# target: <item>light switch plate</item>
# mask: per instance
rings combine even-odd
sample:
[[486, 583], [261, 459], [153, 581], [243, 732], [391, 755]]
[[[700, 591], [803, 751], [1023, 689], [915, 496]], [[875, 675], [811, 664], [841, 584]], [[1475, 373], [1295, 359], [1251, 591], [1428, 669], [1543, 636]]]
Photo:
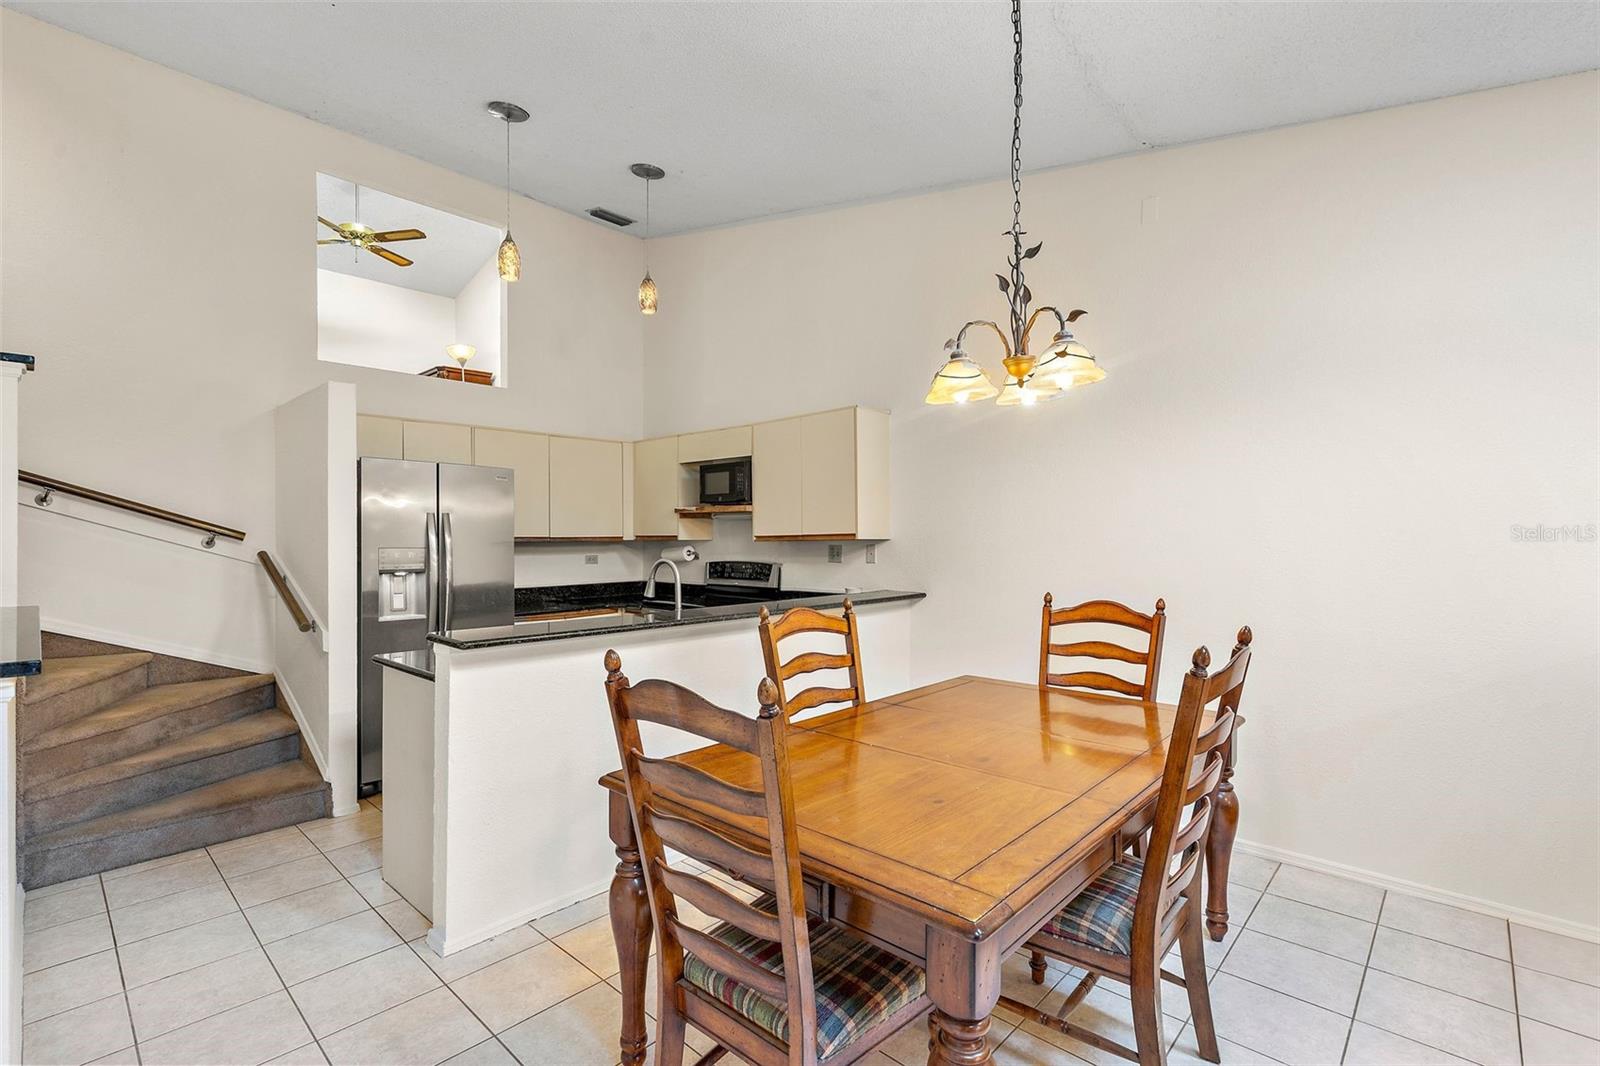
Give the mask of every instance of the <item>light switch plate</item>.
[[843, 555], [843, 549], [841, 544], [830, 544], [828, 547], [828, 561], [831, 563], [842, 563]]

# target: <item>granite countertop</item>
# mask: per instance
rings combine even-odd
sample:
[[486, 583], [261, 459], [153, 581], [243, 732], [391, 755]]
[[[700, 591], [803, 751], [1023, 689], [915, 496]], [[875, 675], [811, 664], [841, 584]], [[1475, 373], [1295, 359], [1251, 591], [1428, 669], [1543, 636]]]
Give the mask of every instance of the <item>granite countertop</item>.
[[[841, 592], [714, 607], [684, 607], [682, 618], [675, 618], [672, 609], [632, 609], [619, 613], [429, 634], [428, 641], [460, 651], [542, 642], [594, 635], [620, 633], [756, 618], [764, 606], [774, 615], [799, 606], [822, 610], [840, 608], [847, 596]], [[373, 657], [380, 664], [431, 679], [433, 675], [432, 648], [426, 650], [385, 654]], [[873, 590], [849, 593], [848, 598], [858, 606], [922, 600], [926, 593], [901, 590]]]
[[26, 677], [40, 674], [42, 670], [42, 658], [38, 607], [0, 607], [0, 677]]

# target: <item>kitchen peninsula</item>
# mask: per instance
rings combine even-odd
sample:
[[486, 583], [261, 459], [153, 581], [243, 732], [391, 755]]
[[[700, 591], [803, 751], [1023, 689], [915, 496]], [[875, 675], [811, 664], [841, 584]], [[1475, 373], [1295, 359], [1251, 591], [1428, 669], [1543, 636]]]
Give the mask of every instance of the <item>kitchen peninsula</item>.
[[[596, 781], [618, 764], [615, 742], [603, 687], [605, 651], [615, 647], [632, 678], [668, 677], [729, 708], [751, 710], [763, 667], [756, 622], [763, 605], [775, 614], [799, 605], [833, 611], [843, 607], [844, 593], [803, 594], [786, 598], [695, 607], [691, 591], [681, 612], [654, 599], [623, 606], [598, 606], [512, 626], [434, 633], [428, 650], [384, 655], [384, 831], [385, 879], [433, 922], [428, 942], [439, 954], [451, 953], [606, 889], [616, 860], [607, 830], [607, 801]], [[868, 697], [909, 688], [909, 611], [925, 594], [902, 591], [851, 592], [858, 615]], [[562, 603], [585, 601], [581, 585]]]

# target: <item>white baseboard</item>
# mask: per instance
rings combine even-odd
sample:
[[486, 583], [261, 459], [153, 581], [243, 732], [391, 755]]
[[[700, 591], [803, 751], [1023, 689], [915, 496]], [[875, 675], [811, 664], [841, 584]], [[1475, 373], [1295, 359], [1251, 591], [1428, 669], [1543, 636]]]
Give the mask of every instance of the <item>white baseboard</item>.
[[234, 656], [209, 648], [193, 647], [151, 638], [147, 636], [120, 632], [56, 617], [42, 615], [40, 625], [42, 630], [205, 663], [255, 673], [272, 673], [274, 668], [272, 662]]
[[1600, 942], [1600, 928], [1402, 879], [1373, 871], [1296, 852], [1239, 839], [1234, 843], [1237, 851], [1263, 858], [1338, 876], [1459, 908], [1515, 922], [1520, 925], [1591, 942]]
[[427, 944], [437, 955], [444, 956], [457, 952], [498, 935], [518, 926], [538, 919], [608, 890], [613, 880], [610, 876], [598, 883], [527, 909], [515, 916], [497, 921], [490, 925], [468, 933], [449, 933], [448, 938], [436, 924], [427, 935]]
[[[330, 780], [327, 757], [318, 744], [315, 737], [308, 727], [306, 718], [299, 702], [281, 675], [275, 675], [276, 684], [283, 701], [288, 707], [299, 729], [302, 742], [310, 752], [317, 769], [325, 780]], [[340, 811], [335, 804], [334, 817], [355, 812], [359, 804], [353, 805], [349, 811]]]

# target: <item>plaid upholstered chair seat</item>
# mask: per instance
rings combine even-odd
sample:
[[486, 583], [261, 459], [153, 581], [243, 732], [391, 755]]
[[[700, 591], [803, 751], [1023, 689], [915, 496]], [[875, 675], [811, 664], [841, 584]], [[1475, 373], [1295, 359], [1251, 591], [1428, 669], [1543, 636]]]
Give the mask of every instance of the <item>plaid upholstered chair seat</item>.
[[1135, 905], [1143, 869], [1142, 860], [1124, 856], [1064, 907], [1041, 931], [1050, 936], [1084, 945], [1102, 952], [1119, 955], [1130, 955]]
[[[924, 995], [926, 981], [924, 970], [854, 936], [839, 927], [808, 919], [816, 1001], [818, 1057], [823, 1060], [852, 1042], [858, 1035]], [[703, 964], [693, 954], [685, 953], [683, 979], [734, 1010], [782, 1042], [789, 1041], [790, 1023], [788, 1008]], [[782, 973], [781, 947], [723, 922], [706, 933], [767, 970]], [[762, 894], [751, 906], [776, 915], [774, 897]]]

